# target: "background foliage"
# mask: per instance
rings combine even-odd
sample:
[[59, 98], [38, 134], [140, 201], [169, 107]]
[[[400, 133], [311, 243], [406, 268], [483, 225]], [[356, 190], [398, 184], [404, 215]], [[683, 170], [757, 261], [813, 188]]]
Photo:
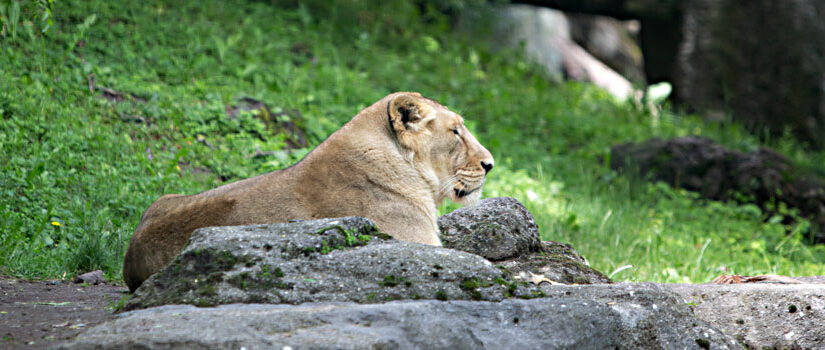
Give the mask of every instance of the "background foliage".
[[[360, 110], [392, 91], [418, 91], [460, 112], [481, 142], [491, 150], [498, 162], [485, 189], [486, 196], [511, 196], [523, 201], [535, 216], [544, 239], [569, 242], [596, 268], [619, 280], [670, 282], [705, 282], [724, 271], [745, 274], [775, 273], [793, 275], [824, 274], [825, 248], [807, 245], [807, 223], [782, 225], [782, 217], [768, 217], [755, 206], [699, 200], [695, 194], [615, 173], [606, 166], [611, 144], [660, 137], [703, 135], [738, 150], [753, 150], [761, 143], [730, 121], [709, 122], [667, 109], [657, 114], [630, 103], [619, 103], [596, 88], [572, 82], [552, 82], [517, 52], [491, 50], [487, 44], [451, 30], [451, 19], [443, 14], [478, 7], [478, 3], [383, 1], [132, 1], [0, 1], [0, 273], [29, 278], [51, 278], [102, 267], [109, 278], [120, 279], [123, 254], [143, 210], [162, 193], [195, 193], [225, 183], [288, 166], [303, 157], [310, 149], [286, 150], [284, 139], [249, 112], [229, 119], [225, 110], [244, 96], [262, 100], [275, 111], [298, 110], [313, 147]], [[824, 154], [806, 152], [789, 138], [762, 141], [823, 175]], [[105, 99], [101, 87], [117, 92], [120, 100]]]

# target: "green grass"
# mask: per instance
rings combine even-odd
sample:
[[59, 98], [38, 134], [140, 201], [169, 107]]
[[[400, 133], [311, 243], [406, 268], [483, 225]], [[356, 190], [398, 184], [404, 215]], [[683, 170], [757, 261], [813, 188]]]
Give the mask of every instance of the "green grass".
[[[0, 38], [0, 273], [29, 278], [51, 278], [102, 267], [108, 278], [119, 279], [127, 243], [145, 207], [164, 193], [195, 193], [228, 182], [285, 167], [301, 158], [310, 149], [284, 150], [284, 136], [270, 131], [250, 113], [233, 120], [225, 117], [225, 109], [246, 95], [265, 102], [274, 110], [298, 110], [313, 147], [365, 106], [393, 91], [419, 91], [461, 113], [480, 141], [490, 149], [498, 162], [485, 190], [486, 196], [511, 196], [523, 201], [536, 217], [544, 239], [570, 242], [596, 268], [608, 274], [624, 265], [634, 265], [612, 276], [618, 280], [670, 282], [705, 282], [726, 269], [732, 273], [808, 275], [825, 273], [825, 247], [806, 245], [807, 223], [787, 227], [751, 206], [700, 200], [694, 194], [612, 172], [603, 162], [612, 144], [656, 137], [703, 135], [738, 150], [751, 150], [766, 142], [819, 174], [825, 174], [825, 154], [807, 152], [788, 138], [760, 142], [732, 122], [706, 123], [696, 117], [666, 111], [656, 118], [643, 109], [613, 101], [606, 93], [584, 84], [549, 82], [541, 71], [513, 51], [496, 51], [449, 30], [448, 19], [400, 1], [317, 1], [302, 5], [249, 1], [169, 1], [115, 2], [91, 0], [55, 2], [51, 11], [52, 26], [42, 35], [44, 9], [22, 1], [15, 26], [8, 25]], [[110, 102], [88, 88], [93, 76], [94, 86], [112, 88], [128, 97], [124, 102]], [[0, 0], [3, 21], [11, 24], [13, 2]], [[250, 157], [258, 150], [275, 152], [264, 157]]]

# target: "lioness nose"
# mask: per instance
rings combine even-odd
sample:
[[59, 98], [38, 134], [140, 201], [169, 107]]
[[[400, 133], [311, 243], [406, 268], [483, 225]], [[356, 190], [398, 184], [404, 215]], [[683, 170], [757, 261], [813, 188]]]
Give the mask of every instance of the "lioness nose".
[[493, 167], [493, 163], [485, 161], [482, 161], [480, 162], [482, 167], [485, 171], [485, 174], [489, 172]]

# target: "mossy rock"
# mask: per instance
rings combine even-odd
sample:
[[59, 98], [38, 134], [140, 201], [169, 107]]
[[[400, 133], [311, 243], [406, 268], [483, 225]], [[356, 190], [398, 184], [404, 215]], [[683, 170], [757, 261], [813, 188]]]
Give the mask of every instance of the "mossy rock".
[[543, 279], [566, 284], [583, 284], [610, 283], [610, 280], [598, 271], [590, 267], [587, 263], [570, 245], [540, 240], [538, 228], [532, 215], [517, 199], [506, 197], [485, 199], [473, 206], [460, 209], [439, 218], [438, 222], [441, 232], [441, 237], [445, 247], [480, 255], [517, 276], [529, 272]]
[[189, 244], [170, 265], [154, 275], [137, 290], [124, 310], [130, 310], [170, 304], [189, 304], [200, 306], [239, 303], [301, 304], [306, 302], [343, 301], [370, 303], [404, 299], [471, 300], [499, 301], [510, 297], [531, 298], [542, 295], [539, 287], [516, 281], [512, 276], [478, 255], [437, 247], [398, 241], [380, 234], [368, 219], [357, 217], [349, 217], [284, 224], [205, 228], [194, 231]]

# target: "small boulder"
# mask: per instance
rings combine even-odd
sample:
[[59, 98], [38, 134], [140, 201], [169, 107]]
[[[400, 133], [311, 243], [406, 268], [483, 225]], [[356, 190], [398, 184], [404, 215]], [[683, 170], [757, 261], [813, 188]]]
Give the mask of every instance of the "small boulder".
[[586, 261], [569, 245], [561, 243], [540, 240], [539, 231], [534, 219], [528, 210], [517, 199], [506, 197], [484, 199], [474, 206], [462, 208], [438, 218], [442, 242], [446, 247], [479, 255], [518, 275], [523, 273], [542, 277], [539, 279], [568, 284], [581, 284], [610, 283], [610, 280], [598, 271], [588, 266]]
[[441, 233], [440, 237], [445, 247], [468, 252], [479, 255], [491, 261], [497, 261], [520, 256], [541, 250], [541, 244], [538, 228], [532, 216], [526, 208], [516, 199], [507, 197], [487, 198], [472, 206], [461, 208], [439, 218], [438, 223]]
[[79, 275], [74, 277], [73, 280], [74, 283], [86, 283], [95, 285], [106, 282], [101, 270], [94, 271]]

